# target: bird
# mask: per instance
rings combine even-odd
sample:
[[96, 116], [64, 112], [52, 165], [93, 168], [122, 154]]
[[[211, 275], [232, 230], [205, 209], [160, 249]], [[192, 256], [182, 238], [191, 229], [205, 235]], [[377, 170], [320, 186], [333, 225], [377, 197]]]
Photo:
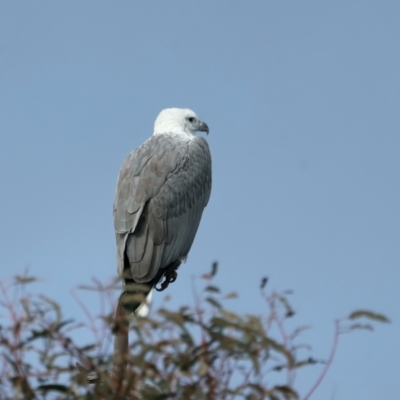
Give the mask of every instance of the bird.
[[[153, 135], [127, 156], [122, 163], [118, 176], [113, 211], [117, 250], [117, 271], [124, 281], [124, 290], [120, 298], [128, 296], [123, 303], [124, 308], [132, 313], [146, 306], [145, 298], [153, 289], [162, 290], [177, 279], [177, 269], [186, 259], [193, 243], [204, 209], [207, 205], [210, 197], [212, 182], [211, 153], [207, 141], [201, 136], [196, 136], [197, 131], [209, 134], [209, 127], [205, 122], [201, 121], [195, 112], [186, 108], [168, 108], [161, 111], [155, 120]], [[159, 282], [161, 287], [156, 288]]]

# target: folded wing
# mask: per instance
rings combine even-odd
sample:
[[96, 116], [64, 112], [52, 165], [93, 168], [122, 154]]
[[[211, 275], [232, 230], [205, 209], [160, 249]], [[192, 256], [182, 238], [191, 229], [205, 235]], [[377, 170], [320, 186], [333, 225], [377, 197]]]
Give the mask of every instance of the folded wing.
[[117, 241], [117, 262], [119, 275], [130, 271], [130, 278], [139, 283], [150, 282], [161, 268], [165, 268], [172, 262], [186, 258], [192, 244], [199, 225], [202, 213], [209, 199], [211, 188], [211, 158], [207, 142], [202, 137], [184, 138], [169, 133], [153, 136], [124, 160], [118, 179], [114, 205], [114, 219]]

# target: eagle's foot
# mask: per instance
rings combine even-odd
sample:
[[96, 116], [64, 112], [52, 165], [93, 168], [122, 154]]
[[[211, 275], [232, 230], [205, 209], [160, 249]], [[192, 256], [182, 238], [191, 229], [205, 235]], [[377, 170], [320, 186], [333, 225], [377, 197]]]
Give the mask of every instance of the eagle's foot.
[[176, 263], [171, 263], [166, 269], [166, 271], [164, 275], [164, 280], [161, 284], [160, 288], [155, 287], [155, 291], [156, 290], [160, 292], [163, 291], [168, 287], [170, 283], [172, 283], [176, 280], [178, 275], [176, 271], [180, 264], [180, 262], [178, 263], [174, 262]]

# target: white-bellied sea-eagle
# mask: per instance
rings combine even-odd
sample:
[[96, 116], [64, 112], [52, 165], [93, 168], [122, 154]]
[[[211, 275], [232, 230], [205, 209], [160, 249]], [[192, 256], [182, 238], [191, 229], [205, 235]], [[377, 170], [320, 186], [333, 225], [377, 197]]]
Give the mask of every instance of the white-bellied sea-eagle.
[[[211, 157], [208, 145], [204, 138], [195, 136], [196, 131], [210, 132], [207, 124], [201, 121], [191, 109], [170, 108], [162, 110], [155, 122], [153, 135], [125, 158], [120, 169], [115, 196], [114, 209], [114, 219], [117, 247], [117, 267], [126, 284], [125, 294], [136, 293], [137, 284], [145, 285], [145, 295], [160, 282], [162, 290], [177, 277], [176, 269], [186, 259], [195, 237], [203, 211], [210, 197], [211, 185]], [[134, 295], [126, 304], [130, 311], [135, 311], [141, 302]]]

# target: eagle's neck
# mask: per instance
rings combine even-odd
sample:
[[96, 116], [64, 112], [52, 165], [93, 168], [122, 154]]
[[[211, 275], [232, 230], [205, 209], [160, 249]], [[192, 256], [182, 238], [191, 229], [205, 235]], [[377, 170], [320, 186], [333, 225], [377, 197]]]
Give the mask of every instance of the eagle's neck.
[[188, 138], [192, 138], [194, 135], [188, 130], [181, 126], [175, 126], [166, 126], [156, 127], [153, 133], [153, 135], [166, 134], [173, 134], [181, 136]]

